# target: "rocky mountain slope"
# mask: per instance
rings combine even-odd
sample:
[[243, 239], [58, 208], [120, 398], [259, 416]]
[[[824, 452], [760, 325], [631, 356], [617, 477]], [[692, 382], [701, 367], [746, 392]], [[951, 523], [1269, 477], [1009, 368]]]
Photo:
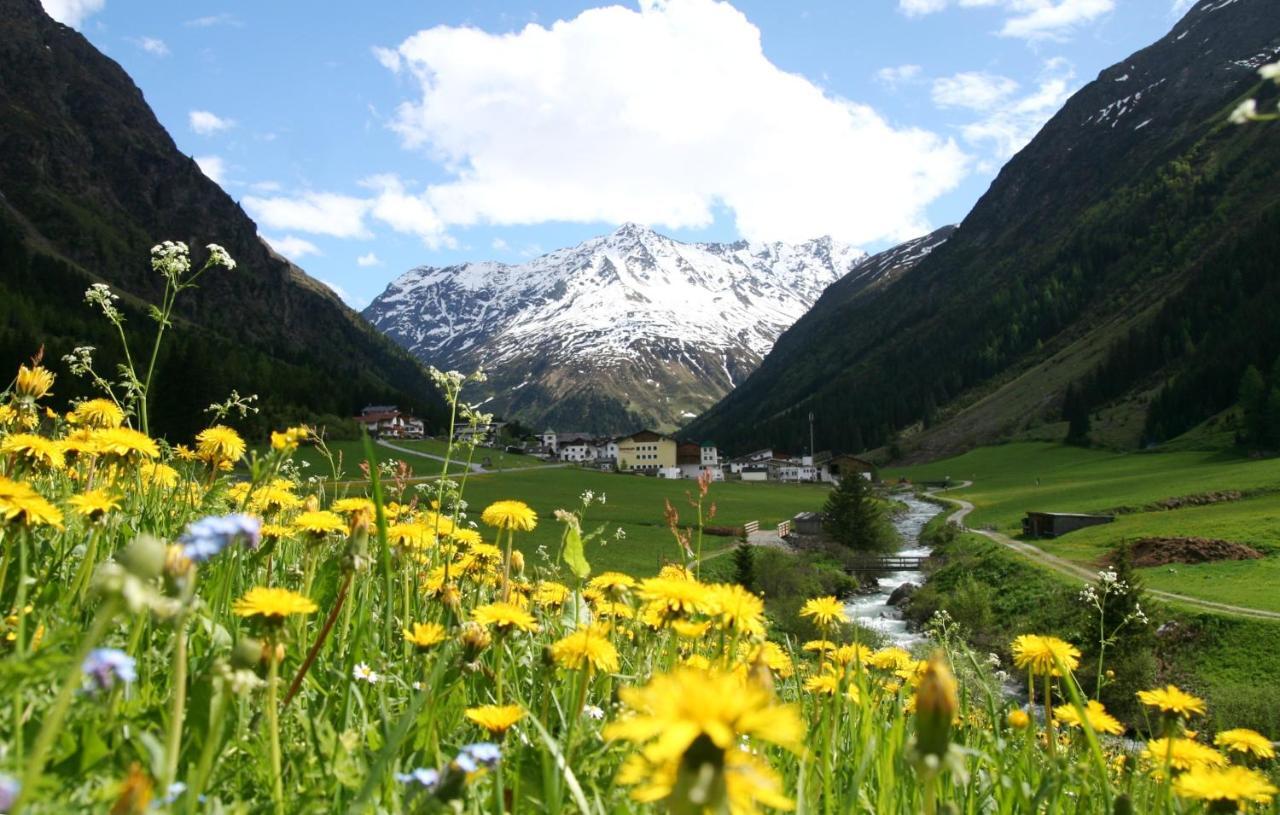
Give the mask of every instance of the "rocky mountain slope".
[[[322, 285], [270, 250], [258, 237], [256, 227], [235, 202], [175, 146], [128, 75], [77, 32], [48, 18], [38, 0], [0, 0], [0, 364], [11, 370], [44, 343], [53, 362], [76, 345], [97, 345], [101, 369], [114, 370], [113, 333], [81, 300], [89, 283], [106, 282], [122, 295], [131, 332], [148, 333], [153, 327], [141, 307], [162, 292], [162, 281], [149, 268], [149, 247], [162, 240], [181, 240], [194, 247], [220, 242], [239, 263], [234, 272], [206, 276], [182, 301], [179, 326], [160, 361], [158, 410], [151, 423], [181, 439], [199, 427], [205, 405], [224, 399], [232, 388], [263, 395], [262, 411], [251, 431], [292, 419], [349, 416], [367, 401], [399, 403], [430, 418], [443, 412], [436, 391], [417, 363], [374, 331]], [[59, 397], [73, 397], [82, 386], [65, 374], [56, 388]]]
[[550, 424], [562, 430], [620, 432], [643, 425], [671, 429], [705, 409], [753, 370], [780, 334], [806, 311], [828, 285], [853, 269], [857, 277], [865, 254], [825, 237], [800, 244], [686, 244], [630, 223], [612, 233], [520, 264], [472, 263], [447, 268], [417, 267], [394, 281], [363, 313], [370, 322], [426, 363], [466, 371], [483, 367], [490, 379], [470, 397], [487, 402], [487, 409], [540, 426]]
[[784, 337], [752, 376], [687, 429], [738, 449], [770, 444], [798, 449], [807, 442], [809, 411], [815, 412], [818, 446], [860, 450], [896, 441], [908, 456], [938, 456], [976, 444], [1031, 433], [1057, 433], [1067, 389], [1071, 387], [1108, 442], [1133, 446], [1173, 437], [1233, 403], [1242, 368], [1252, 361], [1265, 371], [1280, 352], [1280, 330], [1268, 315], [1280, 304], [1280, 131], [1271, 126], [1230, 126], [1226, 117], [1241, 98], [1275, 91], [1261, 85], [1255, 69], [1280, 55], [1280, 4], [1270, 0], [1202, 0], [1161, 40], [1104, 71], [1072, 97], [1030, 144], [1009, 162], [947, 243], [894, 283], [819, 304]]

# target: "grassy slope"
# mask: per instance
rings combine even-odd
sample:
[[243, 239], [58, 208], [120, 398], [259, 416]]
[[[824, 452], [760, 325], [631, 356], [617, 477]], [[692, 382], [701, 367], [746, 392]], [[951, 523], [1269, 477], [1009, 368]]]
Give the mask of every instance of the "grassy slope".
[[[1173, 623], [1168, 636], [1157, 638], [1161, 681], [1172, 681], [1209, 698], [1213, 729], [1241, 726], [1255, 727], [1273, 738], [1280, 737], [1280, 709], [1275, 705], [1268, 678], [1280, 673], [1280, 625], [1268, 621], [1165, 609], [1162, 617]], [[988, 586], [997, 623], [984, 632], [978, 646], [1002, 651], [1015, 635], [1023, 633], [1055, 633], [1072, 641], [1081, 642], [1074, 615], [1079, 584], [970, 532], [958, 538], [942, 567], [930, 576], [931, 603], [940, 600], [943, 607], [957, 600], [954, 592], [970, 578]]]
[[[475, 463], [483, 464], [487, 457], [490, 461], [493, 469], [516, 467], [540, 466], [548, 463], [533, 456], [508, 453], [500, 449], [477, 447], [473, 459]], [[449, 442], [433, 439], [424, 439], [420, 440], [394, 440], [390, 443], [403, 448], [417, 450], [431, 455], [444, 456], [449, 448]], [[453, 457], [465, 456], [465, 449], [458, 448], [453, 452]], [[383, 449], [382, 452], [389, 454], [393, 452]]]
[[[1280, 460], [1252, 460], [1220, 452], [1190, 451], [1166, 453], [1121, 454], [1048, 444], [1026, 443], [980, 448], [957, 458], [890, 472], [886, 476], [907, 476], [917, 480], [944, 478], [975, 480], [973, 488], [955, 492], [976, 505], [968, 523], [975, 526], [991, 526], [1017, 535], [1025, 510], [1096, 511], [1125, 507], [1136, 509], [1160, 499], [1218, 490], [1270, 490], [1280, 487]], [[1190, 536], [1213, 537], [1249, 544], [1268, 555], [1262, 560], [1148, 568], [1139, 571], [1151, 587], [1216, 601], [1280, 611], [1280, 598], [1274, 589], [1280, 574], [1280, 496], [1265, 494], [1247, 500], [1171, 511], [1137, 512], [1118, 516], [1115, 523], [1078, 531], [1055, 540], [1038, 542], [1046, 551], [1091, 565], [1122, 541], [1154, 536]]]
[[[331, 441], [326, 444], [339, 467], [339, 475], [348, 478], [360, 478], [359, 464], [366, 459], [362, 441]], [[443, 462], [421, 457], [404, 455], [375, 445], [375, 455], [380, 462], [392, 459], [407, 461], [416, 476], [439, 476]], [[294, 460], [300, 464], [306, 463], [303, 473], [304, 477], [320, 475], [331, 475], [330, 463], [313, 445], [304, 445], [294, 453]], [[461, 474], [466, 468], [460, 464], [450, 464], [450, 473]]]

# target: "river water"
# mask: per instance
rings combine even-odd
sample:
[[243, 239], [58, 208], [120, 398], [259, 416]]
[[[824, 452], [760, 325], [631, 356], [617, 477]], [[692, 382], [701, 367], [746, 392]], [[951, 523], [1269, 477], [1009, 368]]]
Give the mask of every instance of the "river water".
[[[882, 634], [893, 643], [907, 649], [923, 639], [922, 635], [908, 630], [907, 624], [899, 610], [887, 604], [890, 594], [903, 583], [923, 584], [924, 576], [920, 571], [901, 571], [879, 575], [879, 588], [873, 593], [854, 596], [846, 605], [847, 614], [857, 623]], [[908, 557], [926, 557], [931, 550], [920, 543], [920, 535], [926, 524], [944, 509], [936, 505], [910, 495], [898, 497], [908, 508], [892, 521], [902, 540], [902, 547], [896, 554]]]

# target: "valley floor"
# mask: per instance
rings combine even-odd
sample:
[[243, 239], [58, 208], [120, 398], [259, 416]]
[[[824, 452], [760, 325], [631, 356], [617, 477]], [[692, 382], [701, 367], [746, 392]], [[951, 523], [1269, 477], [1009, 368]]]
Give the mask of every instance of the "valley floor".
[[[948, 495], [972, 507], [964, 523], [1023, 554], [1081, 578], [1095, 573], [1118, 546], [1148, 538], [1205, 538], [1247, 545], [1263, 555], [1260, 559], [1168, 564], [1138, 570], [1149, 589], [1165, 594], [1164, 599], [1201, 608], [1280, 618], [1280, 596], [1273, 589], [1280, 577], [1280, 459], [1257, 460], [1213, 452], [1115, 453], [1043, 443], [1021, 443], [978, 449], [956, 458], [884, 473], [887, 478], [964, 482]], [[1116, 521], [1032, 544], [1020, 540], [1021, 518], [1027, 510], [1116, 514]]]

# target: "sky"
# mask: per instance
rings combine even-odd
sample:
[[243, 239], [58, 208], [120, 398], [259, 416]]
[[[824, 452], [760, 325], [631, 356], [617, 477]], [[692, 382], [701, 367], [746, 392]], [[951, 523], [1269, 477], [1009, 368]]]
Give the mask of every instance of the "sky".
[[50, 15], [76, 28], [127, 70], [177, 145], [252, 216], [267, 241], [359, 309], [409, 268], [486, 259], [515, 263], [637, 221], [684, 241], [798, 241], [827, 234], [873, 252], [963, 218], [1001, 168], [1080, 85], [1167, 32], [1194, 0], [633, 0], [627, 2], [383, 0], [362, 4], [290, 0], [185, 0], [181, 3], [114, 0], [42, 0]]

